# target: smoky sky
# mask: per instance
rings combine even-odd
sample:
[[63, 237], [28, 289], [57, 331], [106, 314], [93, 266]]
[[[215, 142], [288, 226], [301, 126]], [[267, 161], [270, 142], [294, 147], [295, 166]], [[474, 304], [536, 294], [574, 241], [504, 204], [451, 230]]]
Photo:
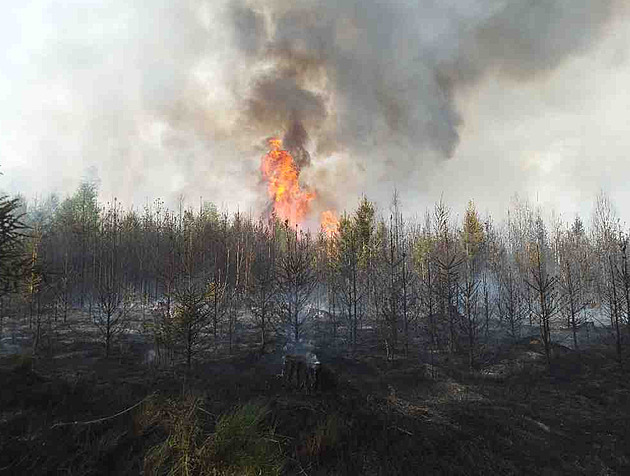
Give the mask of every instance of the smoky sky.
[[137, 207], [159, 196], [171, 204], [181, 196], [194, 205], [201, 198], [231, 208], [262, 210], [266, 199], [258, 168], [268, 136], [280, 136], [301, 160], [303, 182], [319, 193], [316, 208], [352, 208], [362, 192], [386, 206], [395, 187], [410, 210], [432, 203], [442, 194], [457, 207], [474, 198], [480, 209], [498, 213], [506, 208], [510, 196], [518, 192], [567, 214], [587, 212], [597, 190], [604, 188], [620, 201], [628, 198], [624, 176], [629, 176], [626, 106], [630, 102], [628, 52], [629, 40], [628, 9], [622, 0], [350, 0], [174, 1], [66, 1], [44, 0], [9, 6], [0, 24], [4, 52], [0, 53], [0, 130], [1, 188], [10, 193], [23, 192], [29, 196], [71, 192], [84, 176], [98, 175], [102, 199], [116, 197]]

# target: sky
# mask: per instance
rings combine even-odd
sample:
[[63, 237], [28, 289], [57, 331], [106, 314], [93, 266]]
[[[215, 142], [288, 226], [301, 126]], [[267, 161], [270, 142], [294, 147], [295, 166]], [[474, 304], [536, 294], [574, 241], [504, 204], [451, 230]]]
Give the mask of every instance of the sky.
[[[190, 205], [206, 199], [223, 208], [262, 212], [268, 200], [259, 167], [269, 136], [283, 137], [311, 157], [300, 173], [304, 184], [318, 193], [313, 212], [329, 208], [353, 209], [362, 193], [386, 210], [396, 188], [406, 215], [421, 214], [441, 197], [460, 215], [472, 198], [480, 211], [501, 219], [515, 194], [570, 221], [577, 213], [588, 218], [599, 190], [607, 192], [623, 222], [630, 223], [630, 62], [630, 7], [623, 0], [274, 0], [86, 0], [8, 2], [0, 19], [0, 191], [30, 198], [71, 194], [83, 178], [98, 178], [101, 200], [117, 199], [139, 208], [159, 197], [172, 207], [182, 196]], [[306, 133], [295, 137], [296, 124]]]

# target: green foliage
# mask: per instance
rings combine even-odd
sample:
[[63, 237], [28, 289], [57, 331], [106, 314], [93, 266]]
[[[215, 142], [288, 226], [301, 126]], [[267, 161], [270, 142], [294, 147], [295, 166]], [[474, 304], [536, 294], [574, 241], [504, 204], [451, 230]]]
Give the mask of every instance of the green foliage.
[[413, 258], [415, 267], [421, 270], [425, 268], [430, 259], [435, 247], [436, 241], [434, 237], [428, 234], [423, 234], [417, 238], [413, 246]]
[[220, 213], [216, 205], [209, 201], [204, 201], [202, 205], [201, 212], [203, 219], [207, 221], [215, 224], [219, 222], [220, 218]]
[[359, 264], [363, 269], [367, 266], [372, 255], [375, 242], [374, 232], [375, 228], [375, 208], [373, 203], [364, 196], [361, 201], [357, 210], [355, 213], [354, 222], [356, 230], [359, 253]]
[[339, 258], [342, 262], [342, 266], [347, 266], [356, 263], [358, 256], [358, 245], [359, 247], [357, 229], [354, 222], [347, 214], [343, 214], [339, 220], [338, 243]]
[[25, 237], [26, 227], [21, 221], [22, 215], [18, 212], [21, 206], [21, 202], [19, 198], [10, 199], [3, 195], [0, 199], [0, 292], [6, 292], [13, 288], [17, 287], [18, 282], [26, 270], [28, 261], [23, 244], [23, 238]]
[[222, 416], [217, 424], [214, 434], [211, 439], [213, 458], [228, 468], [238, 469], [239, 474], [250, 475], [276, 475], [280, 474], [283, 464], [282, 444], [275, 437], [273, 428], [266, 426], [264, 421], [268, 411], [263, 405], [251, 403], [239, 408], [232, 413]]
[[203, 338], [203, 333], [209, 324], [212, 308], [209, 303], [204, 289], [191, 283], [174, 292], [174, 303], [175, 303], [172, 321], [175, 339], [176, 349], [185, 356], [188, 368], [190, 368], [193, 358], [208, 345]]
[[202, 433], [196, 413], [201, 402], [198, 398], [189, 398], [182, 401], [168, 400], [161, 405], [151, 405], [146, 408], [140, 420], [140, 425], [145, 427], [149, 423], [160, 422], [168, 432], [168, 436], [164, 442], [150, 449], [145, 458], [144, 469], [146, 474], [166, 474], [170, 475], [187, 474], [197, 466], [199, 449], [201, 445]]
[[482, 244], [485, 240], [485, 235], [482, 222], [479, 217], [473, 201], [470, 200], [465, 214], [462, 232], [462, 242], [469, 258], [474, 258], [477, 254]]
[[98, 201], [98, 188], [96, 184], [88, 181], [83, 181], [80, 185], [76, 192], [70, 197], [61, 202], [56, 211], [56, 219], [59, 224], [69, 227], [76, 233], [92, 230], [97, 226], [99, 220], [100, 212]]
[[183, 401], [167, 400], [164, 404], [148, 407], [142, 418], [141, 425], [145, 427], [156, 422], [162, 422], [168, 433], [166, 440], [150, 449], [146, 456], [144, 468], [146, 474], [160, 475], [164, 474], [173, 475], [267, 475], [271, 476], [280, 475], [284, 464], [284, 457], [282, 445], [275, 437], [273, 429], [264, 423], [268, 411], [264, 405], [253, 403], [247, 404], [230, 413], [220, 417], [212, 434], [206, 436], [203, 421], [204, 412], [201, 399], [193, 397], [189, 397]]

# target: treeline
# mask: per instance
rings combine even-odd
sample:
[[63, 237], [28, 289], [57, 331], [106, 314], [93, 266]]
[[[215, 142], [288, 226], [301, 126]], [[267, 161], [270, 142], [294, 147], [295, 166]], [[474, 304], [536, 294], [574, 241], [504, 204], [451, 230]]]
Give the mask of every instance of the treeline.
[[[460, 220], [441, 200], [416, 223], [403, 218], [396, 196], [389, 209], [379, 212], [367, 198], [362, 198], [355, 210], [341, 215], [337, 234], [309, 233], [273, 218], [257, 218], [239, 213], [222, 213], [209, 203], [169, 210], [159, 200], [141, 210], [124, 209], [119, 202], [98, 203], [96, 185], [84, 182], [74, 195], [63, 200], [52, 198], [28, 205], [14, 201], [5, 215], [14, 222], [3, 230], [16, 230], [19, 222], [27, 226], [26, 234], [18, 233], [2, 244], [3, 291], [0, 300], [2, 318], [28, 318], [37, 349], [42, 321], [66, 321], [73, 310], [87, 312], [100, 333], [107, 356], [116, 337], [127, 331], [129, 317], [137, 308], [149, 309], [146, 325], [154, 339], [159, 358], [170, 360], [180, 356], [190, 365], [198, 353], [210, 348], [231, 349], [244, 322], [256, 329], [262, 352], [277, 338], [299, 342], [308, 332], [325, 332], [330, 341], [356, 351], [367, 328], [376, 333], [381, 350], [391, 357], [418, 349], [445, 350], [466, 355], [472, 368], [497, 333], [518, 341], [525, 326], [536, 326], [548, 361], [553, 357], [552, 329], [559, 324], [573, 331], [573, 347], [579, 348], [579, 330], [593, 320], [608, 327], [620, 359], [630, 331], [630, 272], [627, 264], [629, 233], [621, 227], [611, 203], [603, 193], [597, 197], [589, 229], [578, 216], [570, 223], [543, 220], [541, 212], [522, 200], [512, 202], [505, 221], [497, 225], [490, 217], [482, 218], [471, 201]], [[18, 242], [24, 259], [14, 258]]]

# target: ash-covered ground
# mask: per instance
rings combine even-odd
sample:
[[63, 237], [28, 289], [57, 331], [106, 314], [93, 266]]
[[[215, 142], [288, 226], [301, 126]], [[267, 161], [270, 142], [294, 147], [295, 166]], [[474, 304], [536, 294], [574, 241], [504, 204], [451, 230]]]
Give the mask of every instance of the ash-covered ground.
[[[589, 329], [589, 342], [579, 352], [559, 343], [551, 368], [546, 365], [543, 347], [533, 334], [514, 342], [503, 341], [481, 356], [479, 369], [471, 371], [464, 356], [414, 347], [414, 353], [388, 358], [379, 349], [380, 342], [375, 329], [362, 329], [356, 350], [350, 353], [342, 339], [331, 339], [325, 326], [296, 347], [279, 340], [261, 354], [255, 330], [243, 325], [229, 352], [226, 341], [198, 356], [190, 372], [177, 360], [168, 365], [157, 361], [153, 344], [144, 331], [140, 312], [107, 359], [86, 313], [74, 312], [64, 321], [51, 322], [34, 357], [28, 357], [33, 344], [29, 336], [28, 321], [4, 323], [2, 343], [0, 406], [0, 474], [167, 474], [185, 474], [183, 467], [191, 474], [403, 474], [626, 474], [630, 467], [630, 387], [627, 368], [611, 359], [605, 328]], [[288, 350], [315, 354], [326, 372], [324, 386], [313, 393], [289, 385], [281, 378], [283, 354]]]

